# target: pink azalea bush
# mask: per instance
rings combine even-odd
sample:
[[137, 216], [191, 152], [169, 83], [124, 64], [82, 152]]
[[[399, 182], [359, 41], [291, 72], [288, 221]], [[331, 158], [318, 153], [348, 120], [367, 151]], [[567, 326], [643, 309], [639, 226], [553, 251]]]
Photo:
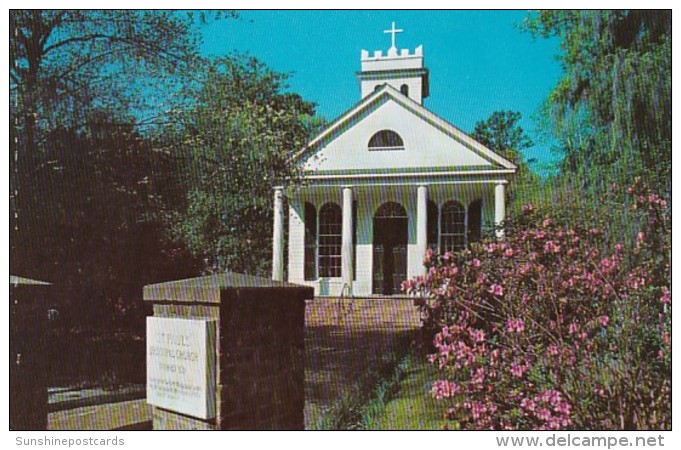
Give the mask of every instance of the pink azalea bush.
[[429, 253], [426, 258], [427, 276], [405, 282], [405, 290], [413, 294], [424, 318], [424, 330], [433, 336], [434, 353], [428, 358], [439, 370], [442, 378], [432, 383], [432, 396], [449, 403], [448, 416], [458, 426], [469, 429], [671, 429], [671, 242], [670, 211], [665, 201], [648, 191], [638, 179], [630, 189], [639, 228], [630, 245], [610, 244], [604, 235], [606, 227], [594, 226], [588, 211], [571, 211], [572, 217], [548, 213], [529, 204], [515, 220], [506, 224], [506, 238], [502, 241], [488, 240], [462, 253], [439, 255]]

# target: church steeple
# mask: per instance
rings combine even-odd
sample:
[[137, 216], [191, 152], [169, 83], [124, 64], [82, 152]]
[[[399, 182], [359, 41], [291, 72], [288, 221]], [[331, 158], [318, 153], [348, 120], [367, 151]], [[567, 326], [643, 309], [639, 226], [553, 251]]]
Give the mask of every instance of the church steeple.
[[398, 52], [396, 44], [396, 34], [405, 30], [395, 28], [395, 22], [392, 22], [392, 28], [383, 32], [391, 34], [391, 46], [386, 56], [381, 50], [375, 51], [371, 57], [368, 51], [362, 49], [361, 56], [361, 70], [358, 74], [362, 99], [384, 84], [390, 85], [420, 104], [424, 103], [423, 99], [429, 96], [429, 74], [423, 63], [423, 55], [422, 46], [418, 46], [412, 54], [408, 49], [403, 49]]

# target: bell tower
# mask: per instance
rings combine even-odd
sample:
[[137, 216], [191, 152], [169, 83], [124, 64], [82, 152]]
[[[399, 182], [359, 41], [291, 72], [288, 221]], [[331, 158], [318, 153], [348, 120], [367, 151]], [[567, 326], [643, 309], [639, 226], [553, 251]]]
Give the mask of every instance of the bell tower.
[[396, 29], [394, 21], [391, 28], [383, 32], [391, 34], [391, 46], [385, 56], [381, 50], [375, 51], [371, 57], [368, 51], [362, 49], [361, 56], [361, 70], [358, 74], [362, 99], [384, 84], [388, 84], [421, 105], [429, 95], [429, 73], [423, 63], [423, 51], [422, 46], [418, 46], [412, 54], [408, 49], [398, 50], [395, 43], [397, 34], [404, 31], [400, 29]]

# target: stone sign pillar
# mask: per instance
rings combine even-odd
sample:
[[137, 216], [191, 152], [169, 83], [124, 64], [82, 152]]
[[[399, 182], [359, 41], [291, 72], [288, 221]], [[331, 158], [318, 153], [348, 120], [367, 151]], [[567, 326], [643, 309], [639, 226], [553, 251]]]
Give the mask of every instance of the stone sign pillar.
[[51, 357], [47, 344], [47, 328], [48, 300], [51, 287], [48, 283], [10, 275], [10, 423], [10, 430], [45, 430], [47, 426], [48, 403], [47, 386], [47, 363]]
[[304, 429], [304, 322], [305, 300], [313, 298], [313, 289], [257, 277], [233, 273], [216, 275], [145, 286], [144, 300], [153, 303], [154, 316], [147, 319], [147, 402], [153, 406], [153, 429], [252, 430]]

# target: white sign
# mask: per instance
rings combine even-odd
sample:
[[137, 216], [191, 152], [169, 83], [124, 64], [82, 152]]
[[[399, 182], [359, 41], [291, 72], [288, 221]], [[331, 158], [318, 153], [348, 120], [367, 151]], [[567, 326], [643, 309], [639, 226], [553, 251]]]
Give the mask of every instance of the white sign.
[[171, 318], [147, 317], [147, 403], [159, 407], [203, 419], [215, 418], [215, 392], [216, 388], [215, 373], [215, 348], [216, 320], [202, 320]]

